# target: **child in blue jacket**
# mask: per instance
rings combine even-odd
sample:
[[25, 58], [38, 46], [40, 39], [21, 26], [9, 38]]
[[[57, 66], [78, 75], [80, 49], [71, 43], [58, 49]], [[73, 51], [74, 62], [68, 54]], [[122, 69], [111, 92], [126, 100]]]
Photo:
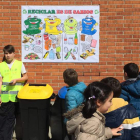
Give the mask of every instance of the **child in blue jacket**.
[[79, 82], [78, 79], [78, 75], [76, 71], [73, 69], [69, 68], [67, 69], [63, 72], [63, 76], [64, 82], [68, 85], [67, 90], [66, 97], [65, 95], [66, 108], [66, 112], [72, 109], [77, 107], [83, 103], [84, 99], [83, 93], [86, 88], [86, 86], [83, 82]]
[[[83, 93], [86, 88], [86, 86], [83, 82], [79, 82], [78, 80], [78, 76], [77, 72], [73, 69], [69, 68], [70, 69], [66, 69], [63, 73], [63, 77], [64, 81], [68, 86], [65, 86], [60, 89], [58, 93], [58, 97], [60, 97], [57, 99], [61, 99], [61, 103], [63, 100], [63, 105], [61, 105], [60, 110], [62, 110], [61, 113], [62, 116], [64, 112], [65, 114], [66, 112], [75, 108], [82, 104], [84, 101], [84, 97]], [[61, 124], [63, 129], [62, 132], [63, 134], [63, 138], [61, 139], [66, 140], [71, 139], [71, 136], [68, 135], [66, 129], [66, 123], [67, 119], [62, 117], [63, 123]], [[60, 129], [60, 128], [61, 127], [57, 128]], [[56, 127], [55, 129], [57, 129]]]
[[124, 99], [124, 100], [129, 102], [129, 103], [133, 105], [137, 112], [140, 119], [140, 78], [138, 76], [139, 72], [139, 68], [137, 64], [133, 63], [129, 63], [125, 65], [124, 68], [124, 77], [126, 81], [125, 80], [122, 84], [121, 82], [121, 87], [122, 89], [120, 97]]
[[121, 125], [122, 123], [123, 130], [121, 131], [122, 135], [118, 137], [113, 137], [112, 140], [140, 140], [140, 123], [138, 115], [134, 107], [126, 101], [124, 99], [120, 98], [119, 97], [121, 93], [121, 87], [120, 82], [116, 79], [112, 77], [108, 77], [108, 78], [103, 79], [100, 81], [106, 84], [112, 88], [114, 94], [113, 96], [112, 103], [113, 105], [109, 108], [107, 113], [105, 114], [104, 114], [106, 118], [106, 127], [115, 128]]

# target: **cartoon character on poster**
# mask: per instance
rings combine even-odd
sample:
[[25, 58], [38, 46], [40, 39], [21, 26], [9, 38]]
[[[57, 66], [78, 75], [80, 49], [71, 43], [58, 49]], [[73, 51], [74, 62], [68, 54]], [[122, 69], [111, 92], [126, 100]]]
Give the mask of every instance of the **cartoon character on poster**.
[[97, 21], [93, 19], [93, 16], [90, 17], [86, 16], [86, 18], [82, 19], [82, 29], [81, 33], [89, 35], [93, 35], [98, 31], [94, 28], [99, 24], [96, 22]]
[[64, 22], [64, 32], [67, 34], [71, 35], [77, 33], [77, 20], [72, 17], [68, 16], [68, 20], [67, 18]]
[[41, 32], [42, 27], [40, 27], [41, 21], [42, 20], [36, 17], [38, 16], [30, 17], [32, 16], [28, 16], [28, 19], [24, 21], [24, 22], [26, 26], [26, 30], [23, 31], [24, 34], [32, 35], [37, 34]]
[[62, 33], [61, 26], [61, 19], [60, 19], [55, 16], [54, 17], [48, 16], [48, 17], [44, 19], [45, 23], [45, 33], [56, 35], [61, 34]]

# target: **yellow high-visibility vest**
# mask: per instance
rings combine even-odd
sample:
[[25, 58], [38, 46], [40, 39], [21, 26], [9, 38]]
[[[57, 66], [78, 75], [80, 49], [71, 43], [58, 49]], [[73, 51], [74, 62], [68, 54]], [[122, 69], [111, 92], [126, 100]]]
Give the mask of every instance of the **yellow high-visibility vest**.
[[17, 83], [14, 85], [10, 85], [9, 83], [11, 80], [21, 78], [21, 74], [22, 62], [17, 60], [16, 59], [13, 63], [12, 67], [11, 68], [10, 70], [6, 62], [5, 61], [1, 63], [0, 64], [0, 71], [2, 78], [1, 94], [2, 103], [3, 102], [7, 102], [11, 101], [13, 102], [17, 102], [17, 97], [16, 99], [17, 94], [21, 88], [22, 88], [24, 83]]

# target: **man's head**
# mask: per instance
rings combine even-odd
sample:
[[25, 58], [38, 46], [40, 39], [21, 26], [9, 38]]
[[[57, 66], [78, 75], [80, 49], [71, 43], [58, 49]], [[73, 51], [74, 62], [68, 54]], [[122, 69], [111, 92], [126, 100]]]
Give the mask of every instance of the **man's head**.
[[108, 77], [103, 79], [99, 82], [105, 83], [103, 84], [106, 84], [111, 87], [114, 94], [113, 96], [114, 98], [118, 98], [120, 96], [121, 92], [121, 86], [119, 81], [115, 78], [111, 77]]
[[13, 60], [15, 56], [15, 50], [13, 46], [12, 45], [8, 45], [3, 48], [4, 56], [3, 61], [7, 60], [5, 61], [9, 62], [13, 61]]
[[130, 78], [137, 78], [137, 77], [139, 73], [139, 68], [137, 64], [133, 63], [129, 63], [125, 65], [124, 68], [124, 76], [125, 80], [129, 79]]
[[67, 85], [68, 83], [68, 86], [73, 86], [77, 84], [78, 82], [78, 75], [76, 71], [73, 69], [69, 68], [67, 69], [63, 72], [63, 75], [64, 81]]

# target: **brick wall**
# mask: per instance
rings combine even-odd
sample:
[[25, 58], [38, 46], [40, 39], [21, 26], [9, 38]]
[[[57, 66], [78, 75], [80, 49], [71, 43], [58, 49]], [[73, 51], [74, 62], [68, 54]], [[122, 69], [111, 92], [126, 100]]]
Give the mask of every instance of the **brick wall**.
[[123, 67], [125, 63], [132, 62], [136, 63], [140, 65], [139, 59], [140, 54], [140, 50], [139, 48], [140, 44], [139, 40], [140, 34], [140, 1], [138, 0], [92, 0], [69, 0], [61, 0], [57, 1], [53, 0], [8, 0], [0, 0], [0, 60], [2, 60], [3, 54], [2, 50], [5, 45], [10, 44], [14, 45], [16, 49], [16, 58], [19, 59], [21, 58], [21, 5], [100, 5], [100, 62], [98, 63], [37, 63], [25, 63], [29, 78], [29, 83], [46, 83], [50, 84], [53, 88], [56, 94], [60, 88], [65, 85], [62, 77], [63, 71], [67, 68], [74, 68], [78, 72], [79, 76], [79, 81], [83, 81], [87, 84], [95, 80], [99, 80], [105, 77], [110, 76], [115, 77], [121, 81], [123, 81]]

